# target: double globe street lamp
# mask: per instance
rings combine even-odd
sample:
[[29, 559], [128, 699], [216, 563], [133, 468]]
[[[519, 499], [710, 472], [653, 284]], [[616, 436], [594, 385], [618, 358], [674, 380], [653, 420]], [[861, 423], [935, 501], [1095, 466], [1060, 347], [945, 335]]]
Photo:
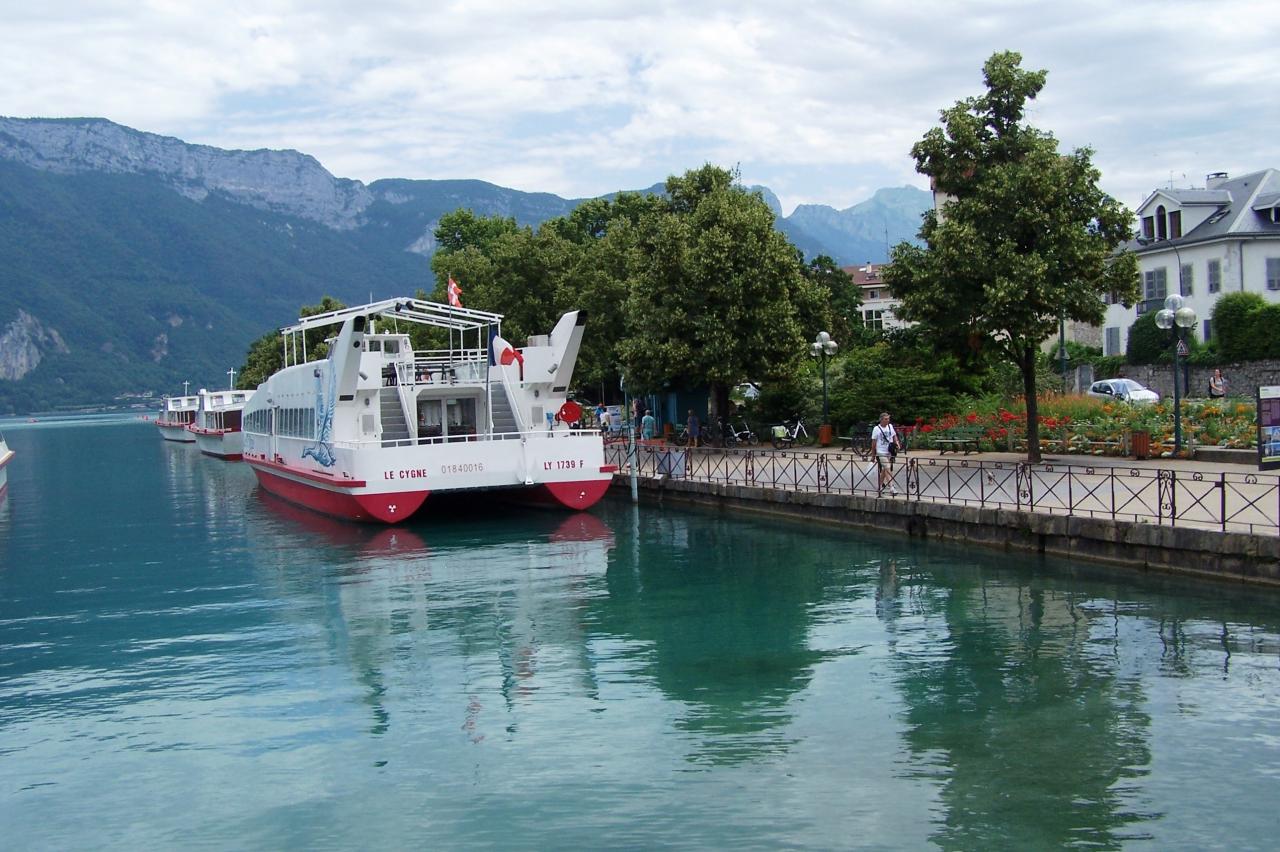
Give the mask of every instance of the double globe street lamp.
[[1181, 399], [1179, 376], [1179, 358], [1188, 354], [1183, 337], [1183, 330], [1195, 326], [1197, 319], [1196, 311], [1185, 304], [1182, 295], [1173, 294], [1165, 297], [1165, 308], [1156, 313], [1155, 322], [1159, 328], [1166, 330], [1176, 327], [1173, 361], [1174, 413], [1174, 457], [1180, 455], [1182, 442], [1180, 405]]
[[827, 379], [827, 358], [834, 356], [838, 349], [838, 344], [831, 337], [827, 331], [820, 331], [810, 347], [810, 356], [820, 360], [823, 389], [823, 408], [822, 423], [819, 430], [819, 443], [824, 446], [831, 444], [831, 428], [829, 424], [828, 390]]

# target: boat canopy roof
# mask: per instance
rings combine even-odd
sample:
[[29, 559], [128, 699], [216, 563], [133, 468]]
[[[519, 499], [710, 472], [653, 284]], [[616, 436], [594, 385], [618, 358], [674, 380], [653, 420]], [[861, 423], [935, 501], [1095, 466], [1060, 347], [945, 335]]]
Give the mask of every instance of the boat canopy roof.
[[456, 330], [472, 330], [500, 324], [504, 315], [411, 298], [395, 298], [300, 318], [297, 324], [281, 329], [282, 334], [287, 335], [301, 332], [309, 329], [340, 324], [349, 318], [362, 315], [371, 317], [379, 316]]

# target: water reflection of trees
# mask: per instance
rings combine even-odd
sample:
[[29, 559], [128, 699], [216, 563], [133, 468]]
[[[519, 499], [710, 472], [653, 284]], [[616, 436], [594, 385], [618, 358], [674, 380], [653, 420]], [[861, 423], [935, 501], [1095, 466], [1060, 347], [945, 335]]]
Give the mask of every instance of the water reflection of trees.
[[633, 529], [623, 524], [632, 540], [618, 547], [608, 573], [608, 595], [594, 601], [592, 621], [603, 631], [627, 640], [637, 673], [652, 680], [667, 698], [680, 703], [681, 713], [675, 720], [676, 728], [693, 736], [690, 760], [720, 763], [740, 762], [786, 749], [793, 742], [786, 728], [793, 715], [791, 700], [810, 683], [816, 666], [832, 653], [811, 648], [810, 634], [816, 608], [833, 593], [830, 539], [806, 545], [800, 536], [707, 516], [646, 513]]
[[[1232, 647], [1270, 650], [1276, 634], [1254, 628], [1232, 628], [1225, 613], [1216, 624], [1203, 596], [1144, 596], [1085, 579], [946, 566], [940, 559], [923, 567], [883, 566], [877, 609], [897, 647], [894, 665], [906, 705], [906, 742], [917, 762], [914, 771], [940, 782], [943, 806], [934, 840], [946, 848], [1054, 848], [1072, 845], [1114, 847], [1143, 834], [1142, 824], [1158, 816], [1142, 804], [1142, 783], [1152, 758], [1144, 670], [1150, 661], [1162, 675], [1187, 675], [1208, 665], [1229, 665]], [[923, 638], [945, 627], [944, 637]]]

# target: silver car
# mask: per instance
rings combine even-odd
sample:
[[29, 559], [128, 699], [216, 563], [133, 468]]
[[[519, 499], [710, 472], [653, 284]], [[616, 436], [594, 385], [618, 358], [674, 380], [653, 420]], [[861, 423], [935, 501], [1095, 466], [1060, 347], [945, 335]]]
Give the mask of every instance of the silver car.
[[1145, 404], [1158, 402], [1160, 398], [1159, 394], [1130, 379], [1119, 378], [1099, 381], [1093, 383], [1087, 393], [1091, 396], [1106, 399], [1125, 401], [1136, 404]]

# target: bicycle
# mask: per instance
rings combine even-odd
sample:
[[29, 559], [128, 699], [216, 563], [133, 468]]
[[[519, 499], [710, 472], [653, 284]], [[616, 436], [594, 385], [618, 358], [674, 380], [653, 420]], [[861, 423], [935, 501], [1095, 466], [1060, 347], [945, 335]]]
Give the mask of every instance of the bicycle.
[[842, 450], [855, 452], [863, 461], [869, 459], [873, 451], [873, 443], [870, 436], [870, 426], [861, 430], [852, 432], [845, 440]]
[[717, 423], [707, 422], [702, 425], [701, 432], [701, 439], [704, 446], [710, 447], [719, 446], [721, 439], [721, 430]]
[[690, 437], [688, 429], [685, 424], [675, 424], [673, 435], [671, 440], [675, 445], [683, 447], [689, 444]]
[[771, 439], [774, 449], [784, 449], [793, 447], [795, 443], [802, 438], [807, 442], [810, 437], [802, 420], [798, 417], [783, 424], [773, 426], [771, 430]]
[[759, 438], [748, 426], [744, 420], [741, 429], [736, 428], [730, 422], [727, 427], [726, 435], [732, 433], [735, 444], [742, 444], [751, 446], [755, 446], [759, 444]]

